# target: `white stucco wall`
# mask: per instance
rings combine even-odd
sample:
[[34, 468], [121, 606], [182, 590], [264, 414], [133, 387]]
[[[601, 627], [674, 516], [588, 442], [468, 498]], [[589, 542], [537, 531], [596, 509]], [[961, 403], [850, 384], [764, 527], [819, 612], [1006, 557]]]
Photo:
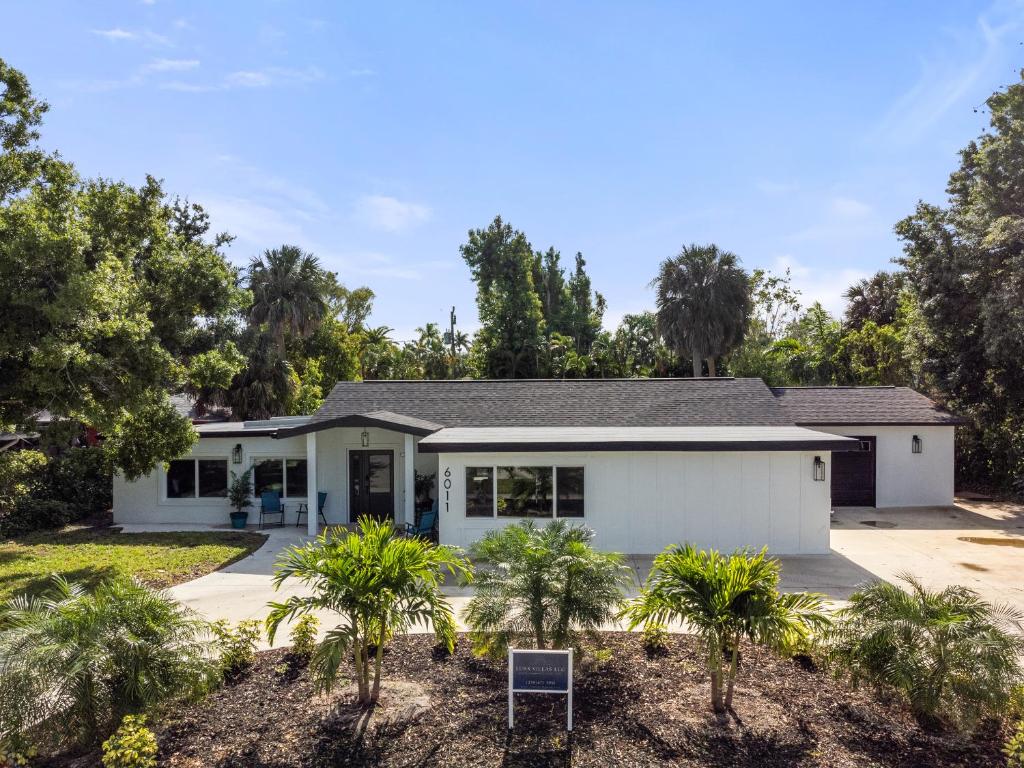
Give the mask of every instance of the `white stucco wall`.
[[[876, 507], [947, 506], [953, 504], [954, 488], [954, 426], [856, 426], [836, 425], [832, 426], [813, 426], [815, 430], [848, 436], [874, 436], [876, 440]], [[922, 453], [914, 454], [911, 449], [912, 437], [916, 434], [922, 438]]]
[[[115, 523], [164, 523], [225, 525], [229, 523], [230, 506], [227, 499], [167, 499], [164, 490], [166, 486], [164, 469], [160, 467], [133, 483], [119, 475], [114, 478], [113, 511]], [[361, 428], [328, 429], [317, 433], [317, 491], [326, 491], [328, 496], [325, 514], [329, 522], [340, 523], [349, 521], [348, 471], [350, 450], [361, 450]], [[250, 466], [254, 458], [273, 457], [306, 458], [306, 439], [305, 435], [281, 440], [268, 437], [220, 438], [206, 437], [199, 439], [190, 454], [181, 458], [223, 458], [228, 460], [228, 470], [238, 472]], [[394, 450], [394, 495], [396, 520], [402, 520], [405, 485], [403, 468], [404, 456], [404, 434], [370, 427], [369, 432], [369, 449]], [[432, 455], [415, 456], [415, 468], [421, 472], [436, 472], [437, 458]], [[304, 496], [285, 499], [287, 524], [292, 525], [297, 504], [306, 500]], [[231, 451], [238, 442], [243, 445], [243, 462], [238, 465], [231, 463]], [[257, 522], [255, 508], [250, 508], [250, 523]]]
[[[766, 547], [775, 554], [821, 554], [829, 552], [830, 481], [814, 482], [812, 467], [815, 454], [830, 464], [828, 452], [595, 452], [502, 454], [498, 453], [443, 454], [439, 456], [440, 508], [439, 530], [441, 543], [468, 546], [488, 531], [519, 519], [465, 517], [465, 468], [480, 466], [584, 466], [585, 518], [572, 518], [594, 529], [597, 548], [633, 554], [657, 553], [670, 544], [686, 542], [727, 551], [743, 546]], [[450, 472], [451, 488], [444, 489], [446, 471]]]

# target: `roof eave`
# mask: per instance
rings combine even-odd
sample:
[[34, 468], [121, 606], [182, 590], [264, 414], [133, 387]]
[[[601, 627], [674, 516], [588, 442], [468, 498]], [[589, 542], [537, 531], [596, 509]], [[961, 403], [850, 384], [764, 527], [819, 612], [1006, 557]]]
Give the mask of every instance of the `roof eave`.
[[340, 427], [374, 427], [415, 436], [424, 436], [432, 434], [443, 427], [439, 425], [433, 428], [415, 426], [359, 414], [352, 414], [344, 416], [312, 421], [300, 426], [278, 429], [272, 437], [279, 439], [293, 437]]
[[847, 438], [834, 440], [823, 439], [751, 441], [747, 440], [667, 441], [634, 440], [606, 441], [554, 441], [461, 442], [423, 441], [418, 446], [419, 453], [476, 453], [493, 452], [512, 453], [541, 452], [574, 452], [655, 451], [690, 452], [732, 451], [806, 451], [815, 450], [840, 452], [860, 449], [856, 442]]

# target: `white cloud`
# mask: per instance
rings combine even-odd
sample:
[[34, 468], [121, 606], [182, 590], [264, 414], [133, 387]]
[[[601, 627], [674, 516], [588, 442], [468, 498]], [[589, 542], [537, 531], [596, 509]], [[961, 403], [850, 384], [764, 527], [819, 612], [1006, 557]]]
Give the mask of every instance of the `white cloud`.
[[169, 59], [159, 58], [154, 60], [145, 68], [149, 71], [156, 72], [178, 72], [196, 69], [200, 66], [200, 61], [195, 59]]
[[431, 216], [430, 208], [422, 204], [412, 202], [402, 201], [394, 197], [379, 195], [371, 195], [361, 198], [356, 204], [356, 215], [359, 220], [373, 228], [392, 232], [404, 230], [428, 220]]
[[869, 204], [853, 198], [841, 196], [836, 196], [830, 202], [830, 211], [838, 217], [845, 219], [860, 219], [866, 217], [873, 211]]
[[781, 276], [789, 268], [792, 284], [800, 293], [800, 305], [805, 308], [817, 301], [837, 318], [845, 310], [846, 302], [842, 295], [848, 287], [859, 280], [869, 277], [869, 273], [853, 268], [836, 269], [830, 266], [822, 268], [805, 266], [788, 254], [776, 258], [770, 271]]
[[148, 29], [138, 30], [129, 30], [119, 27], [114, 27], [109, 29], [98, 29], [92, 30], [93, 34], [97, 35], [111, 41], [130, 41], [140, 43], [147, 46], [154, 46], [167, 47], [173, 45], [171, 38]]
[[112, 28], [107, 30], [93, 30], [93, 34], [103, 37], [109, 40], [133, 40], [138, 38], [137, 34], [121, 28]]
[[229, 73], [218, 81], [210, 82], [168, 81], [160, 84], [161, 89], [183, 92], [198, 93], [230, 90], [240, 88], [255, 88], [282, 87], [308, 84], [324, 79], [325, 73], [317, 66], [310, 66], [303, 69], [272, 67], [256, 70], [240, 70]]
[[[920, 62], [920, 74], [916, 82], [897, 99], [867, 137], [867, 141], [907, 144], [920, 138], [952, 109], [969, 97], [980, 100], [988, 95], [992, 81], [1005, 78], [1005, 66], [1013, 62], [1019, 49], [1017, 45], [1009, 46], [1008, 41], [1014, 41], [1024, 27], [1024, 7], [1018, 2], [1002, 2], [998, 0], [977, 18], [973, 27], [948, 30], [946, 39], [937, 44], [934, 53]], [[975, 91], [984, 84], [984, 93]]]

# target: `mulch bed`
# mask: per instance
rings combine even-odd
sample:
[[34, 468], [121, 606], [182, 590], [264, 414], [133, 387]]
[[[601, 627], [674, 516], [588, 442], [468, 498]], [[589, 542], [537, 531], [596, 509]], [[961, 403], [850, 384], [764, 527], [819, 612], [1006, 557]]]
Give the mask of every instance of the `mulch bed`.
[[[824, 673], [745, 645], [733, 716], [715, 717], [708, 705], [708, 685], [697, 640], [688, 636], [673, 636], [668, 654], [649, 658], [636, 634], [610, 633], [602, 636], [603, 652], [590, 652], [577, 664], [575, 730], [571, 737], [565, 733], [565, 698], [560, 696], [522, 696], [517, 699], [515, 732], [507, 732], [507, 673], [505, 665], [473, 657], [464, 636], [452, 657], [434, 648], [430, 635], [396, 637], [385, 656], [385, 699], [360, 737], [365, 718], [342, 686], [327, 697], [315, 694], [306, 670], [283, 650], [264, 652], [248, 673], [203, 701], [152, 723], [160, 744], [160, 766], [275, 768], [335, 766], [800, 766], [1002, 766], [1001, 735], [993, 730], [972, 738], [924, 733], [899, 705], [880, 703], [867, 691], [852, 691]], [[408, 707], [415, 690], [429, 703], [425, 710]], [[389, 699], [387, 682], [398, 683]]]

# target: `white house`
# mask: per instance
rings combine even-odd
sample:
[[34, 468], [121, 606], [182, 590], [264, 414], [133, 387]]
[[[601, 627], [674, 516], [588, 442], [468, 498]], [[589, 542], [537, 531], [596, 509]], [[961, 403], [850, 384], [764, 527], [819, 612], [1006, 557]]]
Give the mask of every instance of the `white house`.
[[[299, 505], [326, 492], [325, 516], [329, 523], [349, 523], [366, 514], [402, 523], [415, 521], [414, 474], [433, 474], [440, 542], [466, 546], [489, 530], [516, 520], [566, 518], [594, 528], [598, 547], [630, 553], [655, 553], [672, 543], [687, 541], [703, 547], [767, 546], [774, 554], [828, 552], [831, 505], [920, 506], [953, 503], [953, 432], [957, 419], [907, 388], [768, 388], [760, 379], [704, 379], [376, 381], [339, 383], [315, 415], [264, 421], [197, 424], [200, 438], [192, 453], [134, 482], [115, 479], [114, 522], [228, 523], [226, 491], [230, 474], [253, 466], [256, 496], [263, 490], [278, 490], [284, 502], [286, 524], [296, 525]], [[312, 534], [318, 529], [317, 516], [311, 513], [300, 521]]]

